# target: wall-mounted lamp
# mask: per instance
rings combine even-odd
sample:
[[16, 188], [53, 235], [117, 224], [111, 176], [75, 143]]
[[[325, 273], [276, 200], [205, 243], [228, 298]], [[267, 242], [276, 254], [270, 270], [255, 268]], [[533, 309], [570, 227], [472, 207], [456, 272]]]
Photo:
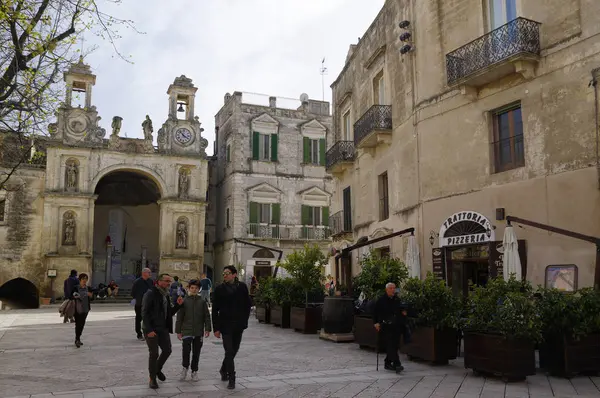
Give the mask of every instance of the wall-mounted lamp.
[[436, 238], [439, 237], [439, 233], [434, 232], [436, 231], [431, 230], [430, 232], [429, 241], [432, 246], [433, 246], [434, 243]]

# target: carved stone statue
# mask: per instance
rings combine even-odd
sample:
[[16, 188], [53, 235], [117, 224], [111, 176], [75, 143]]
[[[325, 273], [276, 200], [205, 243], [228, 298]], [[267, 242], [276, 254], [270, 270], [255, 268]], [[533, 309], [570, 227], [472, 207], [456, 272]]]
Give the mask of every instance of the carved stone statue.
[[121, 128], [123, 118], [119, 116], [114, 116], [112, 120], [112, 125], [111, 123], [112, 131], [112, 136], [118, 136]]
[[176, 243], [176, 248], [181, 249], [187, 249], [187, 237], [188, 233], [187, 228], [187, 224], [185, 220], [182, 219], [177, 222]]
[[78, 185], [78, 173], [79, 175], [78, 165], [73, 161], [69, 161], [66, 165], [66, 178], [65, 185], [67, 191], [77, 191]]
[[146, 115], [146, 118], [142, 124], [142, 126], [144, 134], [144, 139], [147, 140], [152, 141], [153, 139], [152, 132], [153, 134], [153, 127], [152, 122], [149, 116], [150, 115]]
[[76, 241], [75, 236], [76, 226], [75, 215], [71, 212], [66, 212], [63, 217], [63, 245], [75, 245]]
[[180, 169], [179, 174], [179, 197], [181, 198], [185, 198], [188, 196], [189, 180], [188, 171], [185, 169]]

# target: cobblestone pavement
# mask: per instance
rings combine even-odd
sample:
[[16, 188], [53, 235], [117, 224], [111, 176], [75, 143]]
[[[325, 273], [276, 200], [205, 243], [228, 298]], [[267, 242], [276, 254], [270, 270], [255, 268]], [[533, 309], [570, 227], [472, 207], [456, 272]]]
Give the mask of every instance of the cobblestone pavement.
[[447, 366], [435, 366], [404, 360], [405, 370], [400, 376], [383, 370], [375, 371], [376, 355], [372, 352], [361, 350], [353, 343], [338, 344], [318, 339], [315, 335], [304, 335], [272, 326], [259, 324], [253, 318], [244, 337], [236, 362], [238, 381], [236, 390], [227, 391], [217, 372], [224, 353], [220, 341], [212, 337], [206, 340], [202, 350], [199, 382], [175, 382], [181, 359], [180, 344], [173, 335], [173, 353], [164, 371], [169, 379], [158, 391], [147, 389], [147, 349], [145, 343], [136, 340], [133, 330], [133, 309], [126, 306], [104, 306], [96, 305], [90, 314], [82, 339], [85, 345], [79, 349], [74, 348], [74, 327], [70, 324], [62, 324], [56, 308], [24, 311], [0, 311], [0, 397], [67, 398], [142, 397], [223, 397], [404, 397], [408, 398], [535, 397], [600, 397], [600, 377], [581, 377], [570, 380], [534, 375], [525, 382], [506, 384], [497, 380], [477, 377], [465, 369], [460, 358]]

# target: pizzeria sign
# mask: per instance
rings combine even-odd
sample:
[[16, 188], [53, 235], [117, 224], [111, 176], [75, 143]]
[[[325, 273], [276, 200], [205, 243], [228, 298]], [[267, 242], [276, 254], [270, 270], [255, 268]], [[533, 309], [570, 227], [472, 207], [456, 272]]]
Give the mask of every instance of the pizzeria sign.
[[[495, 231], [490, 221], [480, 213], [472, 211], [462, 211], [456, 213], [444, 220], [439, 233], [439, 247], [475, 244], [495, 241]], [[459, 229], [458, 223], [462, 224]]]

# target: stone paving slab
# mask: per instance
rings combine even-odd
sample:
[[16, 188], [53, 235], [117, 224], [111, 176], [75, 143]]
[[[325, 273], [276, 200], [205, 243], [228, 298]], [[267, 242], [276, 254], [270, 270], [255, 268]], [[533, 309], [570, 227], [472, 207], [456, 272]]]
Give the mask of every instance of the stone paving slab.
[[216, 372], [223, 357], [222, 342], [213, 337], [206, 339], [202, 351], [199, 373], [202, 379], [196, 383], [174, 381], [180, 367], [181, 343], [173, 336], [173, 353], [164, 370], [170, 379], [156, 391], [147, 388], [147, 348], [144, 342], [136, 341], [133, 329], [133, 311], [129, 306], [94, 306], [89, 318], [82, 339], [85, 345], [78, 350], [73, 346], [74, 332], [73, 324], [63, 324], [55, 308], [26, 311], [0, 311], [0, 397], [55, 398], [168, 397], [366, 397], [445, 398], [600, 397], [600, 377], [578, 377], [571, 380], [535, 375], [523, 382], [506, 384], [499, 380], [475, 376], [465, 369], [460, 358], [445, 366], [435, 366], [404, 360], [405, 371], [400, 375], [380, 369], [375, 371], [376, 353], [360, 350], [354, 343], [333, 343], [311, 335], [304, 335], [251, 321], [249, 329], [245, 332], [236, 363], [238, 376], [236, 390], [228, 391]]

